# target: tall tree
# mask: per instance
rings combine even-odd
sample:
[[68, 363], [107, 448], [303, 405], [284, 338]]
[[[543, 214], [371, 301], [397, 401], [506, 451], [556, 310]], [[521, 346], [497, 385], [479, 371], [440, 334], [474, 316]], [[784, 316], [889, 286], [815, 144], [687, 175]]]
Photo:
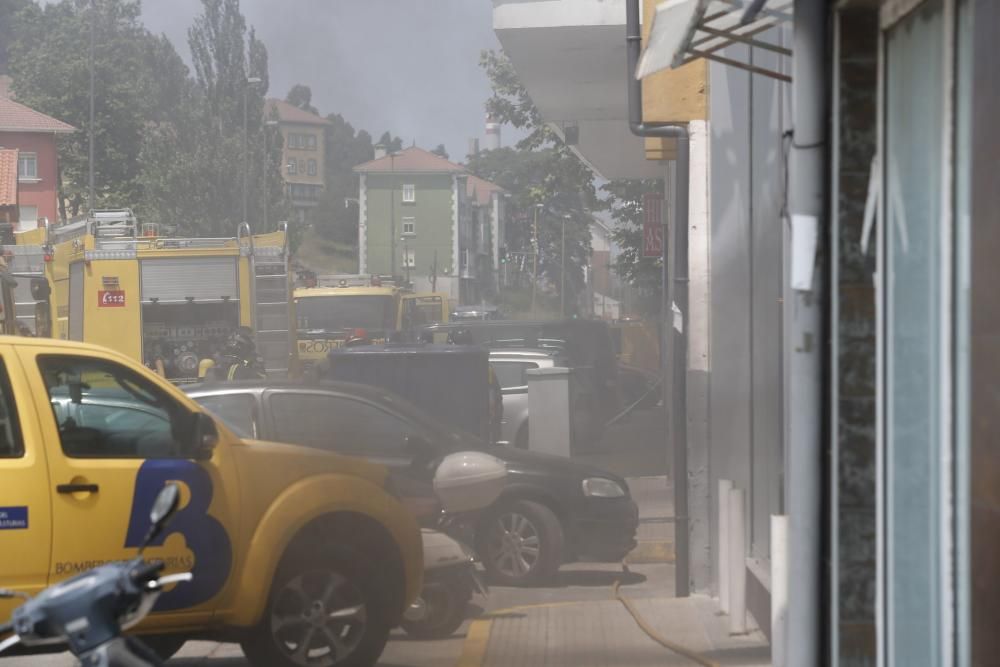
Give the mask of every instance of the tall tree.
[[177, 225], [183, 232], [207, 236], [231, 236], [243, 217], [244, 169], [246, 173], [247, 221], [255, 231], [266, 231], [287, 216], [289, 208], [281, 174], [281, 136], [275, 124], [269, 125], [264, 113], [264, 99], [268, 85], [267, 51], [242, 16], [238, 0], [203, 0], [203, 12], [188, 31], [195, 78], [190, 97], [175, 122], [160, 124], [148, 132], [144, 150], [144, 181], [150, 206], [158, 222]]
[[18, 18], [18, 13], [33, 4], [30, 0], [0, 0], [0, 75], [7, 74], [11, 46], [17, 34], [16, 25]]
[[9, 66], [14, 92], [22, 103], [77, 127], [79, 132], [59, 138], [62, 184], [61, 192], [64, 215], [76, 215], [86, 208], [88, 189], [88, 144], [90, 63], [88, 47], [92, 26], [95, 32], [94, 72], [95, 84], [95, 114], [94, 118], [96, 207], [131, 206], [141, 210], [144, 195], [140, 177], [139, 154], [143, 136], [150, 123], [171, 122], [181, 108], [188, 83], [186, 67], [167, 40], [150, 34], [141, 24], [138, 0], [96, 0], [92, 3], [64, 0], [42, 6], [31, 4], [14, 14]]
[[[515, 147], [482, 152], [470, 157], [469, 168], [471, 172], [504, 188], [511, 196], [511, 205], [514, 210], [513, 221], [506, 226], [508, 250], [529, 253], [533, 251], [532, 239], [537, 207], [538, 225], [538, 258], [541, 272], [556, 291], [562, 287], [562, 271], [566, 272], [567, 304], [575, 304], [584, 286], [583, 268], [591, 257], [590, 228], [594, 213], [605, 207], [595, 188], [593, 173], [546, 125], [506, 56], [492, 51], [483, 51], [480, 63], [490, 79], [492, 94], [485, 104], [488, 115], [528, 133]], [[562, 234], [564, 226], [566, 231], [565, 263], [562, 256]]]
[[331, 123], [326, 128], [324, 161], [326, 188], [318, 206], [311, 212], [314, 226], [324, 237], [337, 242], [353, 246], [357, 244], [359, 209], [357, 202], [359, 194], [359, 176], [352, 171], [354, 167], [373, 158], [374, 150], [371, 134], [363, 130], [358, 131], [339, 114], [332, 113], [326, 117]]
[[391, 132], [387, 131], [382, 134], [377, 143], [377, 145], [381, 145], [385, 148], [387, 152], [392, 153], [401, 151], [403, 148], [403, 142], [401, 138], [397, 136], [393, 136]]
[[444, 144], [438, 144], [435, 148], [431, 150], [431, 154], [432, 153], [439, 156], [445, 159], [449, 159], [449, 155]]
[[296, 84], [291, 88], [286, 96], [285, 101], [294, 106], [308, 112], [318, 115], [318, 110], [311, 105], [312, 94], [309, 86], [301, 84]]

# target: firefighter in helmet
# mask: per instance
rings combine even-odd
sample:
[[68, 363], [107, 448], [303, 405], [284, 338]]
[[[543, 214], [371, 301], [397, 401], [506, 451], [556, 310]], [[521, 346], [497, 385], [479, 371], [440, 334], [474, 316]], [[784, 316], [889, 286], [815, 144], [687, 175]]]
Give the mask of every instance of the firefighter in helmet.
[[231, 333], [224, 346], [220, 363], [216, 371], [216, 377], [222, 376], [225, 380], [258, 379], [266, 378], [263, 362], [256, 350], [252, 331], [247, 327], [241, 326]]

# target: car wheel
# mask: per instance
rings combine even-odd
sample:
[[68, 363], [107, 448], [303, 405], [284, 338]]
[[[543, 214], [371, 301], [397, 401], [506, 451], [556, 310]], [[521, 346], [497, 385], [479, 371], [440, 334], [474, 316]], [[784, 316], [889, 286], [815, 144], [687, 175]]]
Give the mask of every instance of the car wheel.
[[166, 661], [175, 655], [183, 646], [187, 642], [186, 638], [173, 635], [148, 635], [139, 637], [139, 639], [145, 646], [153, 651], [161, 660]]
[[408, 635], [421, 639], [440, 639], [450, 637], [461, 625], [465, 619], [467, 607], [472, 595], [471, 587], [458, 581], [442, 581], [426, 585], [418, 599], [404, 615], [401, 626]]
[[384, 648], [390, 629], [386, 620], [389, 616], [376, 575], [362, 565], [366, 560], [358, 554], [342, 549], [326, 549], [307, 557], [294, 558], [278, 570], [260, 626], [241, 645], [251, 665], [273, 667], [367, 667], [374, 665]]
[[497, 510], [488, 514], [480, 525], [477, 534], [478, 547], [487, 571], [493, 580], [499, 584], [516, 586], [540, 584], [554, 577], [563, 561], [563, 531], [558, 518], [552, 510], [539, 503], [525, 499], [501, 505]]

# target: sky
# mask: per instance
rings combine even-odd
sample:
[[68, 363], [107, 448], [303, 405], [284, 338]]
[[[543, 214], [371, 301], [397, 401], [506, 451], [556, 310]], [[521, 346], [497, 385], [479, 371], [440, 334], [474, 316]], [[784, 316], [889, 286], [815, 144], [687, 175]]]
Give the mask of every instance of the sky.
[[[477, 62], [482, 49], [500, 49], [492, 28], [492, 3], [488, 0], [241, 0], [243, 14], [268, 49], [271, 86], [267, 96], [283, 98], [295, 83], [304, 83], [312, 88], [312, 104], [323, 114], [338, 112], [357, 128], [367, 130], [376, 138], [389, 129], [408, 146], [413, 142], [428, 150], [443, 142], [453, 160], [464, 160], [470, 137], [483, 138], [485, 114], [483, 104], [489, 93], [488, 80]], [[187, 29], [201, 10], [201, 0], [142, 0], [144, 24], [154, 33], [165, 33], [188, 63]]]

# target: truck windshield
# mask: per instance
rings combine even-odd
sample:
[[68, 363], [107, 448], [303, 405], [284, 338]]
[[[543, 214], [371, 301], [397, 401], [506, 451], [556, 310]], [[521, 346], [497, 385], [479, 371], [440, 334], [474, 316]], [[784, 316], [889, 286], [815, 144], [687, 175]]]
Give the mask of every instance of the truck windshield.
[[375, 330], [394, 330], [395, 311], [393, 298], [388, 295], [336, 295], [328, 296], [305, 297], [298, 299], [296, 306], [299, 330], [341, 331], [346, 329], [361, 328]]

